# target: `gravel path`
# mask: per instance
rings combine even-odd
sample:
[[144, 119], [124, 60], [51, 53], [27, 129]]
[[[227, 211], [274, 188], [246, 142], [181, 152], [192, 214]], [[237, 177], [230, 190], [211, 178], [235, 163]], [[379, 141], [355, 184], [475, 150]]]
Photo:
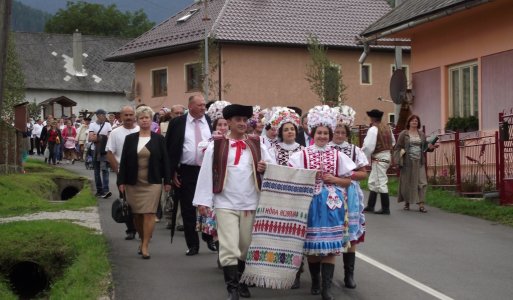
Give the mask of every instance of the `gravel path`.
[[21, 221], [44, 220], [42, 219], [51, 220], [70, 220], [74, 223], [83, 226], [93, 229], [99, 234], [103, 233], [102, 232], [98, 213], [98, 209], [95, 205], [91, 207], [87, 207], [80, 210], [73, 211], [67, 210], [60, 211], [56, 212], [41, 212], [33, 214], [3, 218], [0, 218], [0, 223], [5, 223], [17, 221]]

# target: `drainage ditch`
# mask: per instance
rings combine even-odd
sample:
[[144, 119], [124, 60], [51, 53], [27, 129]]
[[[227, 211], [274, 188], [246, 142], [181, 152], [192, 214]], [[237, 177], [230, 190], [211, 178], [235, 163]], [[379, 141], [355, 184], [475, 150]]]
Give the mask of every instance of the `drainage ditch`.
[[57, 190], [52, 193], [50, 200], [58, 202], [62, 201], [66, 201], [72, 198], [82, 190], [84, 186], [86, 179], [81, 179], [57, 178], [53, 178], [53, 180], [57, 186]]
[[49, 285], [49, 278], [43, 267], [37, 263], [30, 261], [22, 261], [13, 265], [8, 275], [12, 289], [16, 294], [20, 296], [20, 299], [29, 299], [35, 297], [46, 289]]

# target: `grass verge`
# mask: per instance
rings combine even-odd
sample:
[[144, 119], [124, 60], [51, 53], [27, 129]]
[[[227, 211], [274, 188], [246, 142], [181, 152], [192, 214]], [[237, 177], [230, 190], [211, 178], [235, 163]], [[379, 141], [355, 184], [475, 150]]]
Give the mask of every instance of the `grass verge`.
[[52, 203], [47, 200], [50, 199], [53, 192], [57, 191], [57, 184], [51, 179], [59, 178], [77, 179], [81, 177], [61, 168], [57, 168], [44, 164], [42, 161], [30, 160], [25, 165], [26, 174], [18, 174], [0, 175], [0, 193], [1, 197], [0, 204], [0, 217], [20, 215], [42, 211], [57, 211], [67, 209], [74, 210], [85, 207], [96, 205], [96, 200], [91, 191], [88, 181], [85, 181], [84, 188], [76, 196], [69, 200], [58, 203]]
[[50, 299], [96, 299], [101, 296], [109, 294], [110, 284], [110, 267], [107, 257], [108, 248], [104, 237], [87, 228], [64, 221], [33, 221], [29, 222], [15, 222], [0, 225], [0, 239], [2, 243], [0, 250], [0, 299], [18, 299], [8, 287], [6, 276], [16, 262], [28, 260], [39, 264], [43, 267], [50, 278], [51, 288], [37, 298]]
[[[453, 213], [457, 213], [480, 218], [505, 225], [513, 226], [513, 206], [501, 206], [486, 200], [474, 200], [456, 195], [452, 192], [436, 188], [428, 187], [425, 200], [428, 205]], [[398, 192], [399, 182], [397, 177], [389, 177], [389, 192], [391, 196], [397, 196]], [[361, 182], [362, 189], [368, 190], [367, 180]]]

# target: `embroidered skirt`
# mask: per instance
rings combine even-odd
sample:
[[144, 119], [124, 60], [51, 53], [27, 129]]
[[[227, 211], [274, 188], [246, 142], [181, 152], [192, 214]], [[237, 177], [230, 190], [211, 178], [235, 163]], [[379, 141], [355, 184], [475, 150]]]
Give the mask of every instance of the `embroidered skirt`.
[[320, 193], [314, 196], [310, 205], [308, 215], [306, 239], [304, 245], [304, 255], [326, 256], [330, 254], [335, 255], [339, 255], [349, 244], [349, 240], [347, 214], [347, 203], [342, 191], [336, 188], [336, 192], [340, 199], [344, 199], [344, 205], [340, 208], [330, 209], [326, 203], [329, 191], [326, 187], [323, 187]]
[[365, 216], [363, 212], [364, 206], [364, 196], [359, 184], [357, 181], [352, 181], [351, 185], [347, 189], [347, 199], [349, 231], [349, 237], [352, 244], [356, 244], [364, 242], [365, 232]]

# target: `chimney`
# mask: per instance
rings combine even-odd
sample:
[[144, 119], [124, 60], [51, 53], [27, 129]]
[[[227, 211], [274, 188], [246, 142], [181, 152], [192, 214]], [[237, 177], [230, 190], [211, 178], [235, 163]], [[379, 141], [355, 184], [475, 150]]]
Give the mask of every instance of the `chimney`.
[[83, 69], [82, 52], [83, 54], [82, 48], [82, 44], [81, 33], [80, 33], [77, 28], [76, 30], [73, 34], [73, 66], [76, 74], [74, 75], [79, 76], [83, 76], [82, 73]]

